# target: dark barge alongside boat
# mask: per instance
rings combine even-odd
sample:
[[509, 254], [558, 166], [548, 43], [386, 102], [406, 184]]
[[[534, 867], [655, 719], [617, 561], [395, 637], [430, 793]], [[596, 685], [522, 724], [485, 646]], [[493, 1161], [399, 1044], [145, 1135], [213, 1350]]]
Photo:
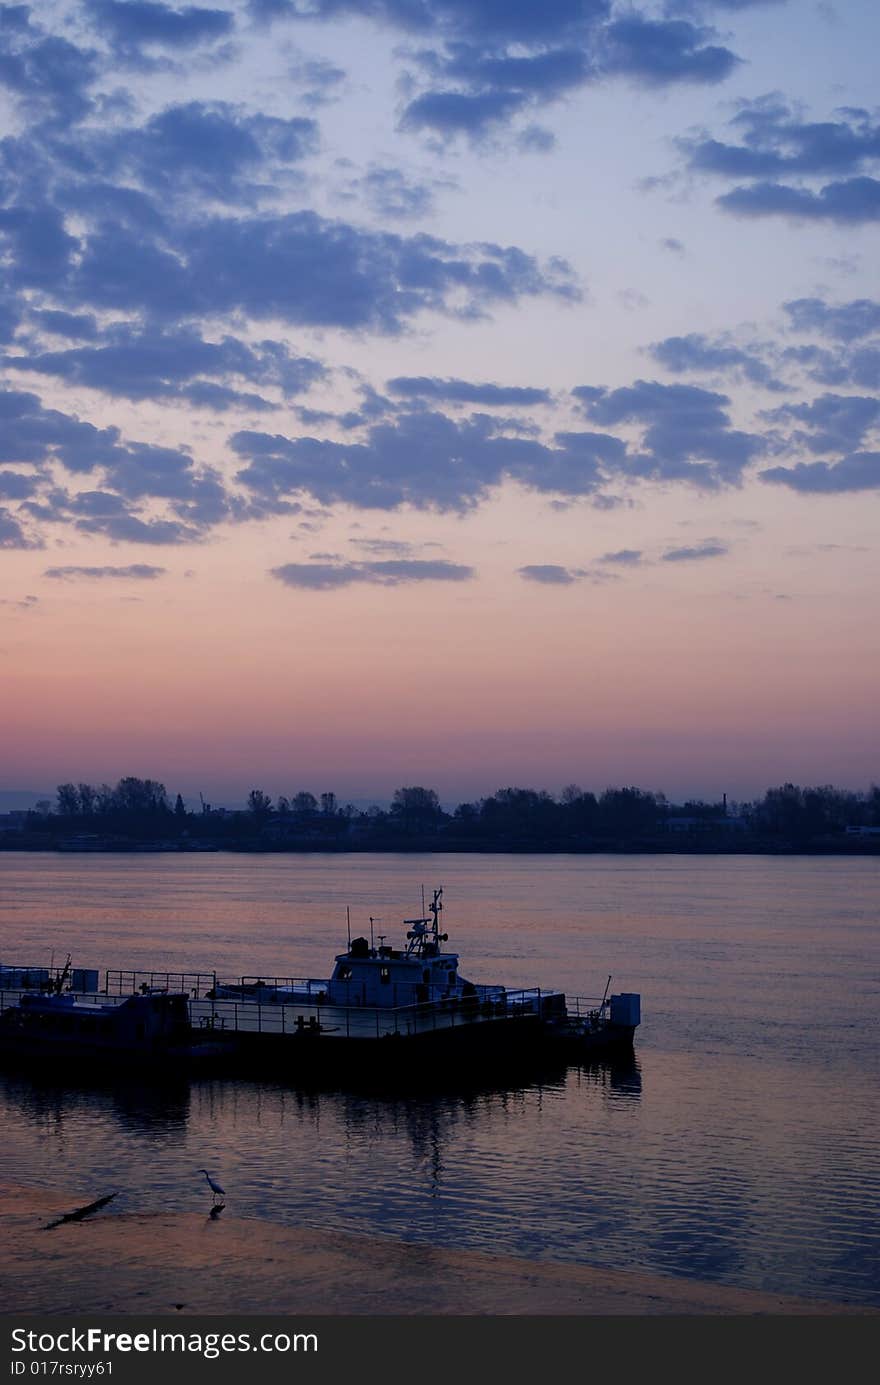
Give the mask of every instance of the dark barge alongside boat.
[[[406, 942], [401, 948], [351, 936], [329, 979], [242, 977], [234, 983], [219, 983], [215, 973], [107, 971], [101, 997], [69, 994], [44, 995], [0, 989], [0, 1052], [53, 1051], [60, 1056], [101, 1057], [103, 1053], [172, 1061], [201, 1053], [221, 1060], [230, 1071], [289, 1076], [294, 1079], [375, 1072], [412, 1076], [438, 1068], [521, 1068], [542, 1062], [585, 1062], [632, 1053], [634, 1032], [640, 1021], [640, 997], [632, 993], [608, 994], [611, 977], [601, 1000], [567, 996], [561, 991], [474, 983], [461, 976], [458, 953], [442, 950], [449, 936], [439, 930], [443, 890], [436, 890], [424, 918], [405, 920]], [[0, 987], [26, 979], [27, 968], [0, 967]], [[97, 992], [97, 972], [82, 972], [93, 984]], [[38, 986], [62, 988], [55, 978]]]

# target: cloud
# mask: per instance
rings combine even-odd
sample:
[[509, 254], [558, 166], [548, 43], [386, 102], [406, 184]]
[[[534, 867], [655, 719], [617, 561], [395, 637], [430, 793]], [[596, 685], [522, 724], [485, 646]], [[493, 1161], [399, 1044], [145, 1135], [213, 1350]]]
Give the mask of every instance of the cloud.
[[789, 443], [818, 454], [841, 451], [846, 452], [859, 448], [868, 432], [880, 423], [880, 399], [874, 397], [825, 393], [809, 403], [787, 404], [762, 415], [771, 422], [783, 423], [796, 422], [805, 426], [793, 431]]
[[713, 339], [702, 334], [692, 333], [685, 336], [671, 337], [651, 345], [647, 350], [654, 359], [673, 374], [693, 372], [720, 372], [743, 378], [754, 384], [773, 390], [784, 388], [759, 352], [758, 348], [745, 349], [728, 344], [724, 339]]
[[346, 78], [346, 72], [324, 58], [298, 55], [296, 59], [288, 68], [288, 77], [296, 84], [302, 88], [301, 99], [308, 107], [319, 107], [338, 98], [340, 94], [340, 89]]
[[[635, 10], [622, 16], [613, 11], [611, 0], [510, 0], [331, 0], [312, 0], [306, 7], [293, 0], [250, 0], [250, 10], [259, 22], [278, 18], [338, 21], [347, 16], [370, 19], [421, 41], [404, 54], [412, 68], [407, 74], [409, 90], [416, 83], [425, 88], [409, 98], [400, 117], [403, 130], [425, 130], [445, 140], [462, 134], [480, 141], [490, 129], [606, 76], [622, 75], [653, 86], [682, 82], [718, 82], [731, 73], [739, 61], [731, 51], [713, 42], [713, 31], [684, 19], [649, 19]], [[518, 136], [519, 148], [542, 153], [554, 146], [552, 133], [530, 123]]]
[[724, 556], [730, 551], [726, 546], [716, 541], [709, 541], [701, 545], [688, 547], [681, 547], [668, 550], [661, 555], [662, 561], [671, 562], [686, 562]]
[[568, 585], [574, 583], [577, 579], [574, 573], [565, 567], [553, 564], [545, 564], [543, 565], [527, 565], [517, 569], [518, 574], [526, 580], [540, 584], [557, 585]]
[[96, 318], [90, 314], [73, 313], [56, 310], [34, 310], [31, 314], [32, 321], [46, 333], [75, 340], [95, 340], [98, 335], [98, 326]]
[[837, 494], [880, 489], [880, 451], [853, 453], [832, 464], [823, 462], [799, 463], [792, 468], [778, 467], [759, 472], [759, 479], [766, 483], [786, 486], [792, 490], [806, 494]]
[[173, 7], [154, 0], [86, 0], [86, 8], [102, 34], [110, 41], [120, 57], [135, 58], [144, 48], [177, 49], [190, 50], [206, 42], [212, 43], [231, 35], [235, 26], [234, 16], [226, 10], [189, 6]]
[[533, 123], [523, 129], [517, 137], [517, 147], [520, 152], [527, 154], [531, 153], [538, 154], [548, 153], [556, 147], [557, 141], [552, 131], [535, 123]]
[[708, 43], [712, 32], [683, 20], [652, 20], [633, 13], [611, 23], [605, 31], [604, 71], [639, 79], [650, 85], [663, 86], [678, 82], [715, 84], [729, 76], [741, 61], [730, 49]]
[[709, 488], [738, 483], [743, 471], [767, 445], [762, 437], [732, 428], [727, 411], [729, 397], [693, 386], [661, 384], [638, 379], [632, 386], [611, 391], [581, 386], [572, 391], [587, 417], [605, 427], [632, 423], [641, 429], [641, 452], [628, 452], [624, 472], [630, 476], [661, 480], [683, 480]]
[[694, 170], [732, 178], [749, 177], [769, 180], [775, 177], [836, 174], [861, 171], [864, 166], [880, 159], [880, 124], [873, 122], [866, 111], [850, 110], [842, 120], [821, 122], [804, 122], [782, 97], [775, 93], [744, 104], [730, 124], [741, 141], [737, 143], [726, 143], [712, 139], [684, 140], [678, 142], [688, 155], [689, 165]]
[[[780, 215], [802, 220], [824, 220], [845, 224], [859, 224], [880, 219], [880, 182], [866, 174], [880, 159], [880, 123], [865, 110], [850, 108], [834, 113], [838, 118], [822, 122], [806, 121], [780, 94], [772, 93], [742, 104], [730, 123], [737, 142], [726, 142], [707, 137], [689, 138], [678, 141], [692, 171], [733, 179], [752, 179], [749, 184], [736, 187], [715, 200], [722, 209], [743, 216]], [[803, 185], [803, 180], [830, 175], [832, 179], [817, 189]]]
[[802, 220], [825, 220], [845, 224], [860, 224], [880, 220], [880, 181], [869, 177], [856, 177], [827, 184], [817, 192], [773, 182], [761, 182], [748, 187], [739, 187], [715, 200], [725, 210], [743, 216], [753, 217], [779, 215]]
[[17, 288], [32, 288], [50, 291], [64, 280], [69, 272], [77, 244], [77, 240], [66, 232], [63, 215], [54, 207], [36, 204], [30, 207], [10, 206], [0, 209], [0, 245], [5, 241], [9, 262], [6, 272], [8, 281]]
[[194, 194], [223, 201], [254, 201], [267, 190], [266, 179], [278, 180], [283, 167], [297, 164], [318, 149], [318, 126], [312, 118], [296, 117], [283, 119], [262, 114], [249, 114], [242, 108], [226, 102], [192, 102], [168, 106], [139, 126], [133, 126], [104, 135], [80, 136], [73, 149], [100, 165], [102, 177], [119, 182], [132, 179], [165, 199]]
[[25, 595], [22, 599], [16, 599], [0, 598], [0, 606], [23, 610], [33, 610], [38, 604], [39, 598], [34, 595]]
[[[20, 505], [21, 512], [46, 523], [66, 523], [83, 533], [102, 533], [115, 540], [152, 543], [185, 543], [203, 539], [209, 527], [223, 520], [241, 520], [264, 512], [264, 508], [230, 495], [216, 470], [198, 466], [187, 451], [122, 439], [118, 428], [101, 429], [61, 411], [44, 409], [36, 395], [0, 389], [0, 460], [37, 467], [34, 488], [17, 479], [25, 473], [4, 472], [7, 486], [30, 495]], [[61, 467], [73, 475], [96, 475], [99, 487], [70, 496], [53, 481], [52, 467]], [[21, 546], [41, 546], [39, 541], [28, 539], [16, 520], [4, 526], [6, 541]], [[166, 505], [172, 514], [156, 515], [149, 507], [158, 501]]]
[[430, 130], [449, 137], [460, 133], [481, 134], [492, 124], [507, 120], [527, 106], [528, 98], [523, 92], [493, 92], [465, 93], [453, 91], [431, 91], [417, 98], [408, 105], [401, 119], [401, 129], [415, 131]]
[[580, 296], [569, 266], [556, 258], [544, 265], [518, 248], [488, 243], [459, 246], [425, 234], [409, 236], [371, 231], [305, 211], [281, 215], [205, 219], [171, 228], [162, 241], [118, 224], [103, 226], [87, 239], [79, 266], [69, 278], [70, 290], [81, 302], [108, 309], [146, 312], [162, 318], [243, 312], [256, 319], [274, 318], [286, 323], [396, 333], [416, 314], [428, 310], [468, 317], [482, 316], [496, 302], [514, 303], [525, 297], [546, 295], [576, 302]]
[[372, 166], [358, 183], [368, 205], [378, 216], [392, 220], [402, 220], [427, 216], [433, 210], [433, 189], [428, 183], [412, 181], [401, 169], [383, 166]]
[[75, 526], [80, 532], [90, 534], [101, 534], [110, 539], [118, 542], [141, 543], [152, 545], [177, 545], [201, 542], [205, 536], [203, 529], [174, 520], [162, 519], [144, 519], [132, 513], [78, 520]]
[[[560, 23], [527, 33], [519, 32], [510, 6], [497, 6], [498, 29], [448, 40], [445, 47], [423, 49], [412, 55], [431, 86], [408, 103], [401, 116], [402, 129], [426, 129], [447, 138], [463, 133], [479, 141], [490, 128], [539, 105], [554, 101], [592, 81], [611, 76], [623, 76], [655, 87], [680, 82], [716, 83], [729, 75], [740, 61], [730, 50], [707, 42], [713, 32], [683, 20], [651, 20], [636, 11], [607, 23], [611, 5], [594, 5], [590, 12], [572, 5]], [[553, 137], [533, 125], [521, 137], [533, 152], [551, 148]]]
[[[353, 546], [370, 553], [396, 557], [409, 556], [414, 552], [415, 547], [410, 541], [386, 539], [364, 538], [351, 540]], [[314, 558], [318, 555], [310, 555]], [[422, 545], [427, 547], [432, 545]]]
[[618, 576], [600, 569], [580, 568], [569, 568], [554, 564], [537, 564], [535, 565], [526, 565], [516, 570], [518, 575], [525, 580], [541, 585], [566, 586], [585, 580], [597, 585], [619, 580]]
[[471, 580], [477, 575], [472, 567], [439, 560], [393, 559], [367, 562], [287, 564], [270, 570], [271, 575], [286, 585], [308, 590], [331, 590], [359, 583], [393, 586], [425, 581], [446, 581], [459, 582]]
[[623, 549], [614, 552], [610, 552], [601, 556], [599, 560], [601, 563], [618, 565], [631, 566], [639, 564], [642, 559], [642, 550]]
[[48, 578], [61, 580], [92, 579], [154, 580], [167, 572], [166, 568], [145, 564], [132, 564], [125, 566], [102, 566], [98, 567], [78, 566], [64, 566], [47, 568], [43, 575]]
[[611, 435], [585, 432], [557, 434], [553, 448], [531, 438], [511, 437], [500, 430], [504, 423], [481, 413], [459, 421], [435, 411], [414, 410], [391, 422], [381, 422], [369, 428], [364, 442], [342, 443], [309, 437], [292, 438], [244, 430], [230, 437], [230, 447], [246, 464], [237, 474], [237, 482], [268, 502], [287, 495], [310, 495], [325, 506], [343, 503], [362, 508], [394, 509], [404, 504], [447, 511], [466, 511], [485, 498], [490, 489], [509, 479], [543, 492], [590, 496], [604, 484], [604, 468], [622, 464], [626, 445]]
[[236, 378], [278, 388], [288, 397], [303, 392], [326, 374], [321, 363], [312, 358], [295, 356], [284, 343], [268, 340], [250, 344], [230, 335], [217, 342], [207, 341], [195, 328], [185, 327], [172, 330], [121, 322], [108, 328], [96, 344], [61, 350], [6, 356], [2, 361], [7, 367], [55, 376], [77, 386], [87, 386], [108, 394], [135, 400], [151, 398], [182, 398], [209, 408], [224, 409], [233, 404], [254, 408], [272, 407], [258, 396], [220, 388], [215, 381]]
[[837, 305], [829, 305], [825, 300], [818, 298], [803, 298], [789, 301], [782, 305], [793, 330], [801, 333], [815, 332], [839, 341], [849, 342], [880, 332], [880, 302], [868, 299], [859, 299]]
[[546, 389], [530, 387], [503, 386], [491, 383], [475, 383], [457, 379], [442, 379], [434, 377], [406, 377], [400, 376], [387, 381], [386, 387], [392, 394], [409, 399], [420, 399], [475, 404], [486, 406], [531, 406], [551, 403], [551, 393]]
[[318, 18], [333, 21], [345, 15], [373, 19], [412, 34], [437, 33], [457, 38], [464, 37], [488, 43], [517, 43], [526, 46], [551, 42], [569, 34], [581, 33], [597, 22], [606, 18], [610, 9], [610, 0], [543, 0], [539, 6], [532, 0], [310, 0], [306, 6], [295, 0], [251, 0], [251, 10], [263, 16], [276, 15], [306, 19]]
[[33, 495], [38, 485], [38, 477], [10, 470], [0, 470], [0, 499], [15, 500], [26, 499]]
[[30, 537], [24, 530], [16, 517], [7, 509], [0, 507], [0, 549], [36, 549], [44, 546], [38, 539]]
[[50, 34], [31, 20], [32, 10], [23, 4], [3, 7], [0, 29], [0, 83], [20, 99], [24, 111], [32, 121], [64, 126], [78, 120], [90, 111], [92, 103], [89, 91], [101, 71], [98, 55], [94, 50], [81, 48], [61, 36]]

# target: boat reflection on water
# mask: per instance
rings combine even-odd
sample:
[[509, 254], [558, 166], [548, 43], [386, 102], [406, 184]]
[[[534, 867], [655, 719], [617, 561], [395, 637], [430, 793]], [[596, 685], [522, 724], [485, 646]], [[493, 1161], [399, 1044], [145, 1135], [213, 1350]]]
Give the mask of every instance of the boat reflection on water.
[[135, 1080], [117, 1073], [98, 1074], [71, 1081], [66, 1074], [63, 1081], [46, 1070], [29, 1068], [25, 1071], [7, 1071], [0, 1075], [0, 1108], [16, 1113], [30, 1125], [43, 1130], [47, 1136], [65, 1134], [65, 1125], [74, 1127], [85, 1121], [94, 1129], [109, 1119], [137, 1138], [173, 1140], [176, 1132], [182, 1137], [190, 1114], [191, 1084], [187, 1079]]
[[[573, 1096], [593, 1124], [603, 1125], [602, 1106], [640, 1101], [641, 1073], [632, 1055], [628, 1060], [596, 1061], [586, 1065], [542, 1064], [512, 1080], [463, 1075], [410, 1089], [381, 1080], [341, 1085], [205, 1077], [134, 1081], [110, 1074], [103, 1080], [61, 1081], [46, 1073], [0, 1075], [0, 1121], [10, 1134], [7, 1166], [15, 1180], [103, 1192], [121, 1186], [120, 1211], [161, 1203], [169, 1208], [190, 1206], [198, 1188], [190, 1169], [207, 1158], [233, 1192], [236, 1214], [270, 1215], [286, 1221], [304, 1202], [339, 1212], [342, 1185], [362, 1166], [382, 1167], [374, 1192], [387, 1180], [386, 1198], [401, 1177], [418, 1180], [426, 1196], [446, 1177], [460, 1184], [466, 1200], [476, 1147], [497, 1163], [498, 1191], [523, 1164], [522, 1148], [534, 1149], [544, 1121], [552, 1121]], [[385, 1210], [376, 1203], [372, 1230], [384, 1230]]]

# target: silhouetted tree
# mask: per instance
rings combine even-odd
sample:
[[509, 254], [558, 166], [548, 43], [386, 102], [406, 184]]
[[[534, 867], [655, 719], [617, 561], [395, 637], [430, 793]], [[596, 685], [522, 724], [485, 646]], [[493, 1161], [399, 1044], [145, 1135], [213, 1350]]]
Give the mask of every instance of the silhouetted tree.
[[318, 812], [318, 802], [316, 798], [312, 793], [305, 791], [301, 791], [296, 794], [291, 802], [291, 806], [294, 813], [305, 815], [314, 814]]
[[128, 776], [119, 780], [111, 795], [110, 810], [125, 815], [153, 815], [170, 812], [166, 789], [163, 784], [148, 779], [143, 780], [133, 776]]
[[444, 816], [436, 791], [420, 786], [398, 788], [394, 793], [391, 805], [390, 816], [404, 832], [428, 830], [437, 827]]
[[57, 810], [59, 815], [68, 817], [77, 815], [80, 810], [80, 799], [77, 787], [71, 783], [67, 783], [58, 786], [56, 791], [57, 801]]
[[248, 795], [247, 803], [249, 811], [257, 822], [265, 821], [272, 812], [272, 799], [260, 789], [252, 789]]
[[654, 794], [632, 787], [619, 789], [611, 788], [604, 791], [598, 802], [600, 824], [603, 829], [620, 838], [631, 839], [650, 833], [657, 828], [659, 819], [658, 801]]

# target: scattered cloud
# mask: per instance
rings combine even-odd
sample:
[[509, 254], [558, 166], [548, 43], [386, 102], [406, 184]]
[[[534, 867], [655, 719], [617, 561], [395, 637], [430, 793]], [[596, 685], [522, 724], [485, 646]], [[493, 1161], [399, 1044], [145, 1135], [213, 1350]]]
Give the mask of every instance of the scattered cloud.
[[679, 547], [668, 550], [661, 555], [661, 560], [668, 562], [684, 562], [708, 559], [727, 555], [729, 551], [727, 546], [711, 539], [703, 544], [695, 546]]
[[730, 125], [738, 139], [734, 144], [706, 138], [680, 140], [692, 170], [733, 178], [748, 177], [762, 179], [794, 175], [826, 175], [858, 172], [880, 158], [880, 123], [875, 123], [866, 110], [848, 110], [837, 121], [805, 122], [778, 92], [754, 100], [742, 102]]
[[432, 377], [397, 377], [387, 382], [386, 387], [391, 394], [410, 399], [430, 400], [474, 404], [486, 406], [533, 406], [552, 402], [550, 392], [546, 389], [530, 387], [503, 386], [491, 383], [476, 383], [455, 379], [440, 379]]
[[642, 550], [623, 549], [613, 552], [609, 552], [601, 556], [599, 560], [601, 563], [628, 566], [634, 566], [639, 564], [642, 560]]
[[799, 463], [790, 468], [778, 467], [766, 470], [759, 474], [759, 479], [766, 483], [780, 485], [804, 494], [827, 495], [880, 489], [880, 452], [872, 451], [851, 454], [831, 464], [825, 462]]
[[175, 398], [213, 410], [224, 410], [234, 405], [249, 409], [271, 409], [271, 403], [259, 395], [230, 388], [224, 382], [234, 379], [278, 388], [286, 398], [306, 391], [326, 374], [323, 364], [313, 358], [295, 356], [284, 343], [267, 339], [251, 345], [228, 334], [219, 341], [207, 341], [196, 328], [184, 327], [170, 330], [128, 322], [113, 324], [99, 335], [97, 343], [58, 350], [6, 355], [1, 362], [7, 368], [54, 376], [72, 385], [86, 386], [109, 395], [137, 400]]
[[804, 220], [825, 220], [845, 224], [861, 224], [880, 220], [880, 181], [869, 177], [857, 177], [827, 184], [816, 192], [774, 182], [760, 182], [748, 187], [737, 188], [715, 200], [724, 209], [746, 217], [777, 215]]
[[774, 391], [784, 388], [764, 358], [761, 347], [744, 348], [732, 344], [725, 338], [713, 339], [703, 334], [692, 333], [685, 336], [670, 337], [651, 345], [647, 350], [656, 362], [674, 374], [710, 372], [730, 375]]
[[48, 578], [62, 580], [99, 579], [153, 580], [167, 573], [166, 568], [144, 564], [131, 564], [126, 566], [61, 566], [47, 568], [43, 575]]
[[[727, 142], [704, 135], [682, 139], [678, 142], [691, 171], [735, 180], [752, 179], [716, 199], [722, 209], [748, 217], [778, 215], [804, 220], [824, 220], [846, 224], [869, 222], [880, 218], [880, 183], [868, 173], [880, 160], [880, 123], [868, 111], [852, 107], [839, 111], [828, 121], [809, 121], [779, 93], [772, 93], [741, 103], [729, 126], [735, 138]], [[804, 184], [804, 179], [832, 178], [817, 189]]]
[[270, 574], [285, 585], [306, 590], [331, 590], [361, 583], [389, 586], [395, 586], [426, 581], [461, 582], [472, 580], [477, 574], [472, 567], [439, 560], [389, 559], [354, 563], [334, 562], [290, 563], [271, 569]]
[[624, 471], [627, 475], [646, 479], [687, 481], [708, 488], [738, 483], [744, 470], [766, 447], [764, 438], [733, 428], [727, 410], [731, 401], [727, 396], [696, 387], [637, 380], [632, 386], [611, 390], [577, 386], [572, 393], [589, 419], [607, 427], [633, 423], [641, 432], [640, 450], [627, 452]]
[[35, 595], [27, 595], [20, 599], [8, 598], [0, 598], [0, 605], [8, 608], [22, 610], [33, 610], [38, 604], [40, 599]]
[[42, 542], [28, 534], [14, 515], [4, 508], [0, 507], [0, 549], [35, 549], [43, 547]]
[[788, 404], [763, 414], [772, 423], [804, 425], [791, 431], [788, 445], [819, 454], [834, 452], [846, 452], [858, 449], [865, 440], [867, 434], [880, 423], [880, 398], [867, 396], [828, 394], [820, 396], [810, 403]]
[[880, 302], [868, 299], [859, 299], [836, 305], [830, 305], [825, 300], [813, 297], [791, 300], [783, 304], [783, 310], [787, 314], [792, 330], [801, 333], [813, 332], [840, 341], [849, 342], [880, 333]]
[[552, 564], [543, 564], [541, 565], [527, 565], [517, 569], [519, 575], [526, 580], [540, 584], [555, 585], [571, 585], [577, 580], [575, 573], [563, 566]]
[[657, 87], [678, 83], [716, 84], [729, 76], [741, 61], [730, 49], [710, 42], [712, 32], [682, 19], [652, 20], [634, 12], [612, 22], [605, 31], [602, 68], [606, 73], [624, 75]]
[[227, 10], [193, 6], [176, 8], [154, 0], [85, 0], [85, 7], [103, 36], [111, 43], [119, 58], [137, 64], [147, 50], [155, 49], [175, 51], [181, 49], [188, 50], [229, 37], [234, 32], [235, 17]]

